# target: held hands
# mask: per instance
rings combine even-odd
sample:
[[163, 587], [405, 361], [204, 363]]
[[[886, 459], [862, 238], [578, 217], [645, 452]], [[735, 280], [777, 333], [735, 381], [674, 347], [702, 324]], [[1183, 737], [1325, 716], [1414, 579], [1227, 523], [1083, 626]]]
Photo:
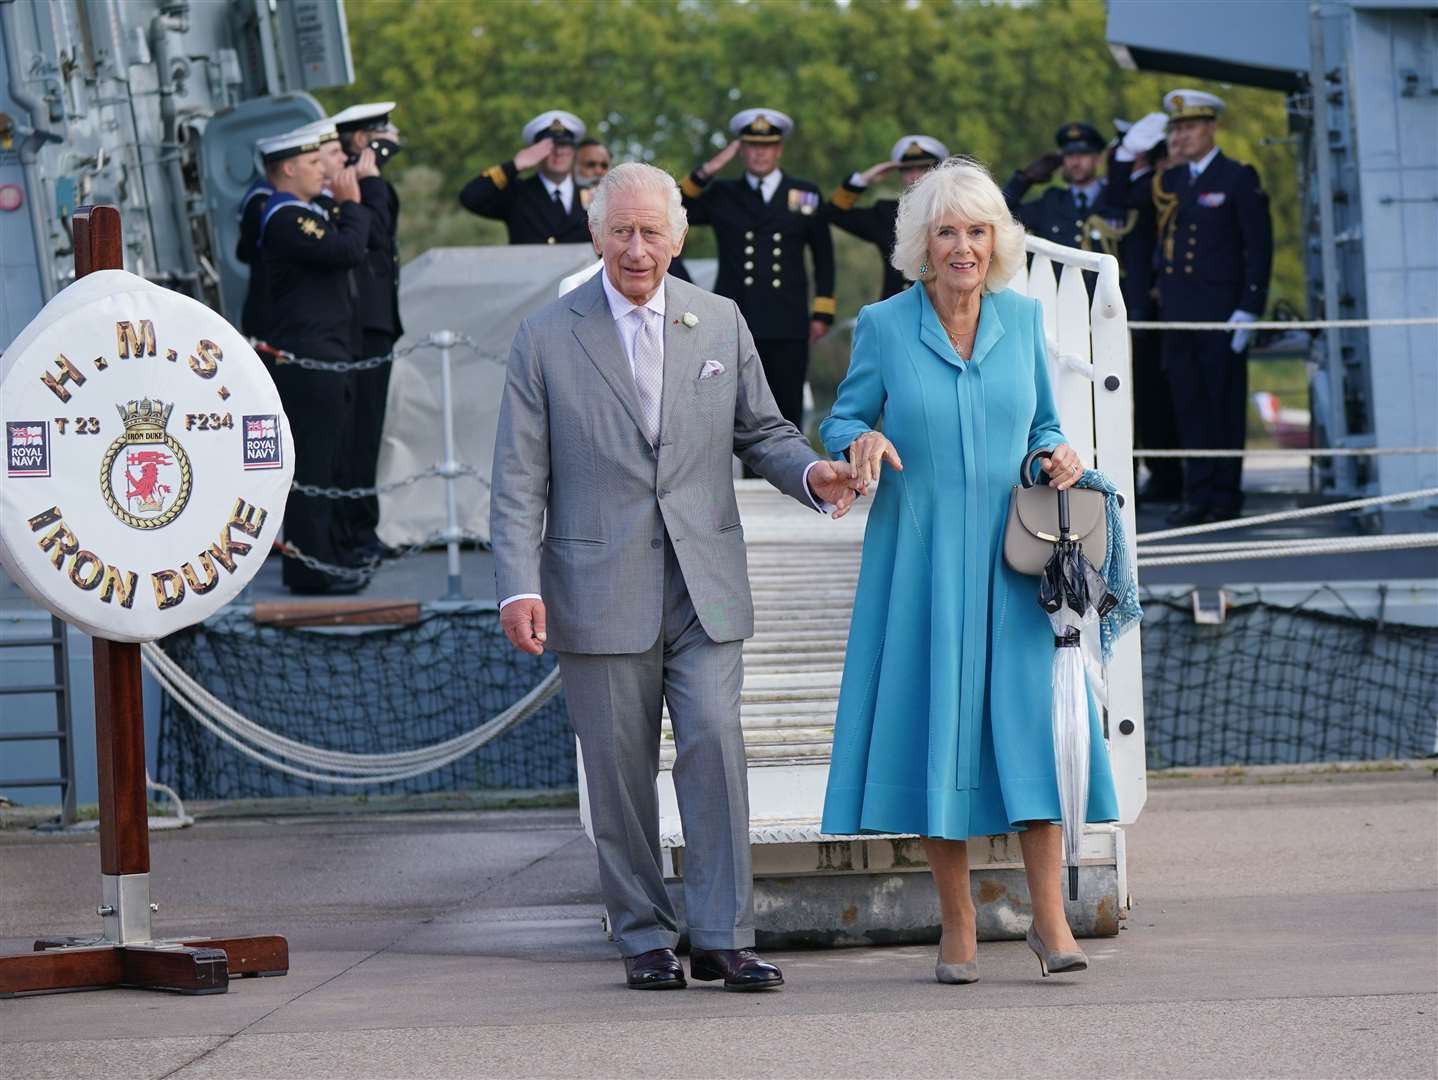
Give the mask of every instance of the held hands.
[[903, 471], [903, 466], [897, 451], [891, 442], [882, 433], [871, 431], [857, 437], [849, 446], [847, 452], [856, 474], [859, 494], [867, 495], [869, 486], [879, 481], [882, 464], [886, 461], [895, 471]]
[[340, 171], [331, 184], [331, 191], [336, 203], [355, 202], [360, 202], [360, 196], [358, 178], [356, 174], [356, 167], [350, 166]]
[[713, 176], [725, 167], [734, 157], [738, 151], [741, 142], [736, 139], [727, 144], [719, 153], [701, 166], [700, 171], [706, 179]]
[[835, 508], [831, 515], [835, 519], [843, 517], [854, 503], [858, 483], [854, 467], [849, 462], [820, 460], [808, 472], [808, 484], [812, 494], [818, 501], [833, 504]]
[[1056, 490], [1064, 490], [1073, 486], [1082, 476], [1084, 467], [1076, 452], [1068, 444], [1061, 444], [1049, 452], [1051, 456], [1040, 460], [1041, 469], [1049, 478], [1049, 485]]
[[545, 138], [524, 148], [514, 155], [513, 162], [516, 169], [521, 172], [540, 164], [548, 157], [554, 146], [553, 138]]
[[546, 638], [546, 610], [542, 600], [532, 599], [520, 599], [507, 604], [500, 612], [501, 627], [509, 641], [517, 648], [532, 655], [543, 654]]
[[829, 332], [830, 328], [830, 324], [824, 320], [816, 319], [811, 319], [809, 326], [809, 335], [808, 340], [811, 345], [817, 342]]

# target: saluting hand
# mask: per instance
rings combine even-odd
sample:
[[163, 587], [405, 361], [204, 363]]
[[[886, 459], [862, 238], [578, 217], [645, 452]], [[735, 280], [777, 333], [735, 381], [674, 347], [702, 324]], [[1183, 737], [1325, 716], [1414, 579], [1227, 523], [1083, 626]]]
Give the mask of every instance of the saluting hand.
[[1021, 172], [1024, 177], [1033, 183], [1041, 183], [1047, 181], [1062, 163], [1063, 159], [1062, 155], [1056, 152], [1049, 152], [1036, 159], [1024, 167]]
[[896, 471], [903, 471], [903, 465], [895, 447], [883, 434], [871, 430], [856, 438], [849, 446], [847, 452], [859, 483], [858, 492], [866, 495], [871, 484], [878, 482], [882, 466], [885, 461]]
[[860, 179], [865, 186], [870, 185], [883, 176], [898, 167], [897, 163], [891, 160], [886, 160], [870, 167], [860, 174]]
[[516, 169], [521, 172], [538, 165], [546, 159], [552, 151], [554, 144], [553, 139], [547, 137], [522, 149], [515, 154], [513, 161]]
[[732, 141], [701, 167], [701, 171], [706, 178], [711, 177], [724, 168], [735, 156], [741, 143], [737, 139]]

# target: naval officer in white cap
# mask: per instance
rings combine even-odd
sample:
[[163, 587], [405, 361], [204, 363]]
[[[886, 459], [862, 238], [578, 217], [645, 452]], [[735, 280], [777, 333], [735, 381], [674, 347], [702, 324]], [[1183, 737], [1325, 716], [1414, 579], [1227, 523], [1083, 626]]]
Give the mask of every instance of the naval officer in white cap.
[[[1125, 179], [1135, 157], [1165, 137], [1172, 167], [1156, 178], [1150, 190], [1158, 215], [1157, 285], [1160, 321], [1252, 322], [1260, 318], [1265, 310], [1273, 254], [1272, 225], [1268, 199], [1255, 168], [1226, 157], [1216, 146], [1216, 129], [1225, 104], [1217, 95], [1193, 89], [1176, 89], [1165, 95], [1166, 129], [1160, 133], [1156, 123], [1135, 123], [1115, 152], [1113, 175]], [[1172, 395], [1181, 449], [1243, 449], [1246, 432], [1248, 331], [1227, 332], [1164, 331], [1161, 352]], [[1184, 462], [1183, 503], [1168, 519], [1179, 526], [1238, 517], [1242, 506], [1241, 458], [1190, 458]]]
[[[576, 143], [585, 137], [586, 127], [575, 114], [562, 110], [549, 110], [533, 118], [523, 129], [524, 146], [511, 160], [492, 166], [466, 184], [460, 195], [461, 204], [473, 213], [506, 222], [510, 244], [590, 243], [587, 212], [572, 177]], [[518, 174], [538, 165], [537, 174], [521, 180]]]
[[889, 158], [849, 177], [830, 197], [824, 208], [825, 217], [835, 226], [874, 245], [879, 251], [883, 269], [881, 299], [885, 299], [905, 289], [908, 284], [902, 273], [893, 267], [890, 260], [894, 247], [898, 200], [882, 198], [865, 208], [858, 207], [857, 202], [871, 184], [896, 169], [905, 191], [936, 165], [950, 157], [946, 145], [932, 136], [920, 134], [902, 136], [894, 145]]
[[[785, 139], [794, 128], [792, 119], [780, 111], [763, 107], [744, 109], [732, 117], [728, 128], [735, 137], [721, 152], [680, 182], [690, 225], [712, 225], [717, 240], [719, 269], [714, 291], [735, 301], [752, 331], [769, 385], [783, 416], [802, 430], [802, 406], [809, 347], [829, 330], [835, 315], [835, 269], [831, 234], [821, 211], [823, 198], [816, 184], [787, 175], [779, 167]], [[742, 154], [746, 173], [739, 179], [714, 180], [713, 176], [738, 154]], [[811, 307], [804, 253], [807, 248], [813, 261], [815, 296]]]

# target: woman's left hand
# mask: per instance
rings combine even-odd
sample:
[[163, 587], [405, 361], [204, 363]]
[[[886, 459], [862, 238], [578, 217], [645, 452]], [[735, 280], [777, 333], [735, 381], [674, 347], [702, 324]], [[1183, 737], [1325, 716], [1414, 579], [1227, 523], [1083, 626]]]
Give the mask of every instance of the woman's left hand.
[[1062, 490], [1072, 487], [1082, 476], [1084, 467], [1076, 451], [1066, 443], [1053, 448], [1048, 458], [1040, 459], [1041, 468], [1044, 473], [1048, 474], [1050, 486], [1058, 490]]

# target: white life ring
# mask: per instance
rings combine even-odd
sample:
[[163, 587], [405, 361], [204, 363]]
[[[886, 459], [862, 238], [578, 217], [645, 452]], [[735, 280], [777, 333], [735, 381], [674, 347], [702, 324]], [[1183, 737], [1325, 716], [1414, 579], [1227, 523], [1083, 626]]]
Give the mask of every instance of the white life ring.
[[59, 617], [92, 635], [125, 642], [151, 641], [204, 619], [237, 596], [261, 566], [278, 534], [294, 467], [290, 431], [273, 381], [254, 350], [237, 330], [205, 305], [119, 269], [91, 273], [56, 295], [0, 357], [0, 420], [5, 456], [0, 477], [0, 565], [29, 595]]

